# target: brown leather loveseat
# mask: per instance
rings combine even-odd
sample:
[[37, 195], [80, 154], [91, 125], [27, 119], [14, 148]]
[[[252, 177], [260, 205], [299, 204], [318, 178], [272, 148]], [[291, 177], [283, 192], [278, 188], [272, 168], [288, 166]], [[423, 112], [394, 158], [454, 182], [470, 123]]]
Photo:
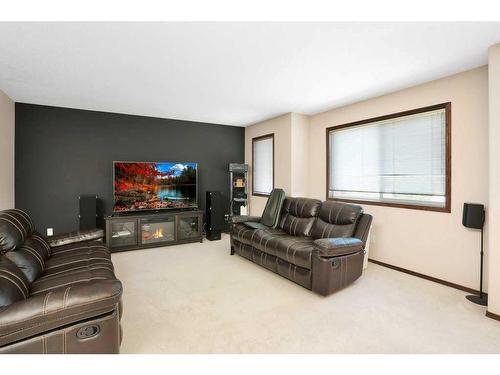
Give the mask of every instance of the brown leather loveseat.
[[243, 222], [260, 221], [259, 217], [234, 217], [231, 232], [231, 254], [236, 253], [321, 295], [328, 295], [355, 281], [362, 274], [366, 243], [372, 219], [370, 215], [364, 213], [360, 206], [332, 201], [321, 202], [315, 199], [287, 197], [284, 201], [276, 228], [252, 228]]
[[41, 235], [34, 230], [33, 222], [26, 212], [16, 209], [0, 211], [0, 353], [118, 353], [121, 340], [120, 322], [122, 286], [115, 276], [109, 251], [102, 241], [68, 237], [51, 244]]

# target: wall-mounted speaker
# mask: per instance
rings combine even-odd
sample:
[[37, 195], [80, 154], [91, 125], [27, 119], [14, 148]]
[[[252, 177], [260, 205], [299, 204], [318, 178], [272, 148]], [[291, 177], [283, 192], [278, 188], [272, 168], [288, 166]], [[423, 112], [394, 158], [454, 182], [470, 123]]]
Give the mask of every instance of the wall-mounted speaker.
[[207, 239], [211, 241], [221, 239], [221, 232], [223, 225], [223, 218], [222, 199], [220, 191], [206, 191], [206, 222], [207, 226], [206, 235]]
[[79, 226], [80, 230], [91, 229], [97, 228], [97, 201], [98, 197], [95, 195], [79, 195]]
[[462, 224], [467, 228], [478, 229], [482, 229], [484, 224], [485, 216], [484, 209], [484, 205], [482, 204], [464, 203], [463, 210]]

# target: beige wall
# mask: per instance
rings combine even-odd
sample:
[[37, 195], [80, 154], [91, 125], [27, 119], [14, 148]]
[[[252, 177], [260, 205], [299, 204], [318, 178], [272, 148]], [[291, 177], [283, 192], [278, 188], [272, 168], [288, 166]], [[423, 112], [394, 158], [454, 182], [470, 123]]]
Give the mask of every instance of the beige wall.
[[1, 165], [0, 192], [0, 210], [14, 207], [14, 152], [15, 120], [14, 102], [4, 93], [0, 89], [0, 157]]
[[[249, 164], [250, 190], [252, 185], [251, 179], [252, 175], [252, 138], [258, 137], [267, 134], [274, 133], [274, 150], [275, 166], [274, 170], [275, 176], [274, 186], [278, 188], [283, 188], [288, 195], [297, 197], [300, 196], [308, 196], [309, 188], [308, 176], [309, 172], [309, 117], [298, 113], [289, 113], [284, 115], [246, 127], [245, 134], [245, 162]], [[264, 208], [268, 198], [250, 195], [250, 213], [253, 215], [260, 215]]]
[[267, 197], [251, 196], [252, 182], [252, 138], [258, 137], [267, 134], [274, 133], [274, 186], [283, 188], [287, 194], [291, 194], [292, 179], [291, 174], [291, 145], [292, 139], [291, 130], [292, 114], [289, 113], [248, 127], [245, 129], [245, 161], [249, 166], [249, 177], [250, 197], [249, 202], [251, 215], [260, 215], [267, 201]]
[[[295, 196], [307, 196], [324, 200], [326, 196], [326, 128], [331, 126], [450, 101], [452, 105], [452, 182], [451, 213], [445, 213], [364, 205], [365, 211], [374, 215], [370, 258], [408, 269], [475, 289], [479, 288], [479, 247], [480, 235], [478, 231], [466, 229], [461, 224], [462, 206], [464, 202], [488, 203], [488, 71], [486, 66], [383, 96], [335, 109], [312, 116], [289, 114], [251, 126], [246, 128], [246, 162], [251, 165], [251, 137], [275, 132], [275, 186], [284, 188], [288, 194]], [[251, 214], [260, 215], [267, 198], [250, 197]]]
[[309, 187], [309, 141], [309, 117], [305, 115], [295, 113], [291, 113], [291, 140], [292, 144], [291, 151], [291, 196], [297, 197], [306, 196], [308, 195]]
[[497, 230], [492, 230], [489, 236], [489, 274], [489, 296], [488, 311], [495, 314], [500, 315], [500, 231], [497, 229], [500, 228], [500, 44], [491, 47], [489, 51], [489, 140], [489, 171], [490, 175], [489, 186], [489, 196], [488, 219], [490, 228], [494, 228]]
[[310, 162], [317, 172], [310, 175], [309, 195], [313, 198], [326, 199], [326, 148], [325, 131], [327, 127], [445, 102], [452, 102], [452, 182], [451, 213], [445, 213], [364, 205], [365, 211], [374, 215], [370, 258], [476, 289], [479, 287], [479, 247], [480, 235], [478, 231], [466, 229], [461, 224], [462, 206], [464, 202], [488, 203], [488, 77], [487, 66], [476, 69], [383, 96], [312, 116], [309, 138]]

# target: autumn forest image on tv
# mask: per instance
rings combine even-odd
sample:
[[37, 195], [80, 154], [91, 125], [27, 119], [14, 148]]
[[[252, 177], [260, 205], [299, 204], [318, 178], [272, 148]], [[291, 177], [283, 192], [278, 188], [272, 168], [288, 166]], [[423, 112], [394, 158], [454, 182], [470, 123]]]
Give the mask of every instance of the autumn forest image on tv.
[[145, 210], [190, 208], [197, 207], [197, 163], [123, 162], [114, 162], [114, 212]]

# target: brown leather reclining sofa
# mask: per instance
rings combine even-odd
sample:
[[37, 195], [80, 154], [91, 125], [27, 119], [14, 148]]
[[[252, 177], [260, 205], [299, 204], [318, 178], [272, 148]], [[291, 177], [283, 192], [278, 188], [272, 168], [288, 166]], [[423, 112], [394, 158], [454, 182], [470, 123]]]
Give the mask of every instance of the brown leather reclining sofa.
[[281, 210], [281, 215], [276, 228], [252, 228], [244, 224], [245, 221], [259, 221], [260, 217], [234, 217], [231, 232], [231, 254], [236, 253], [321, 295], [328, 295], [355, 281], [362, 274], [366, 243], [372, 219], [370, 215], [364, 213], [360, 206], [331, 201], [322, 202], [314, 199], [286, 197]]
[[122, 286], [115, 276], [109, 251], [102, 241], [87, 239], [94, 236], [69, 236], [50, 243], [41, 235], [34, 230], [33, 222], [27, 213], [17, 209], [0, 211], [0, 353], [118, 353], [121, 340], [121, 330], [120, 326]]

